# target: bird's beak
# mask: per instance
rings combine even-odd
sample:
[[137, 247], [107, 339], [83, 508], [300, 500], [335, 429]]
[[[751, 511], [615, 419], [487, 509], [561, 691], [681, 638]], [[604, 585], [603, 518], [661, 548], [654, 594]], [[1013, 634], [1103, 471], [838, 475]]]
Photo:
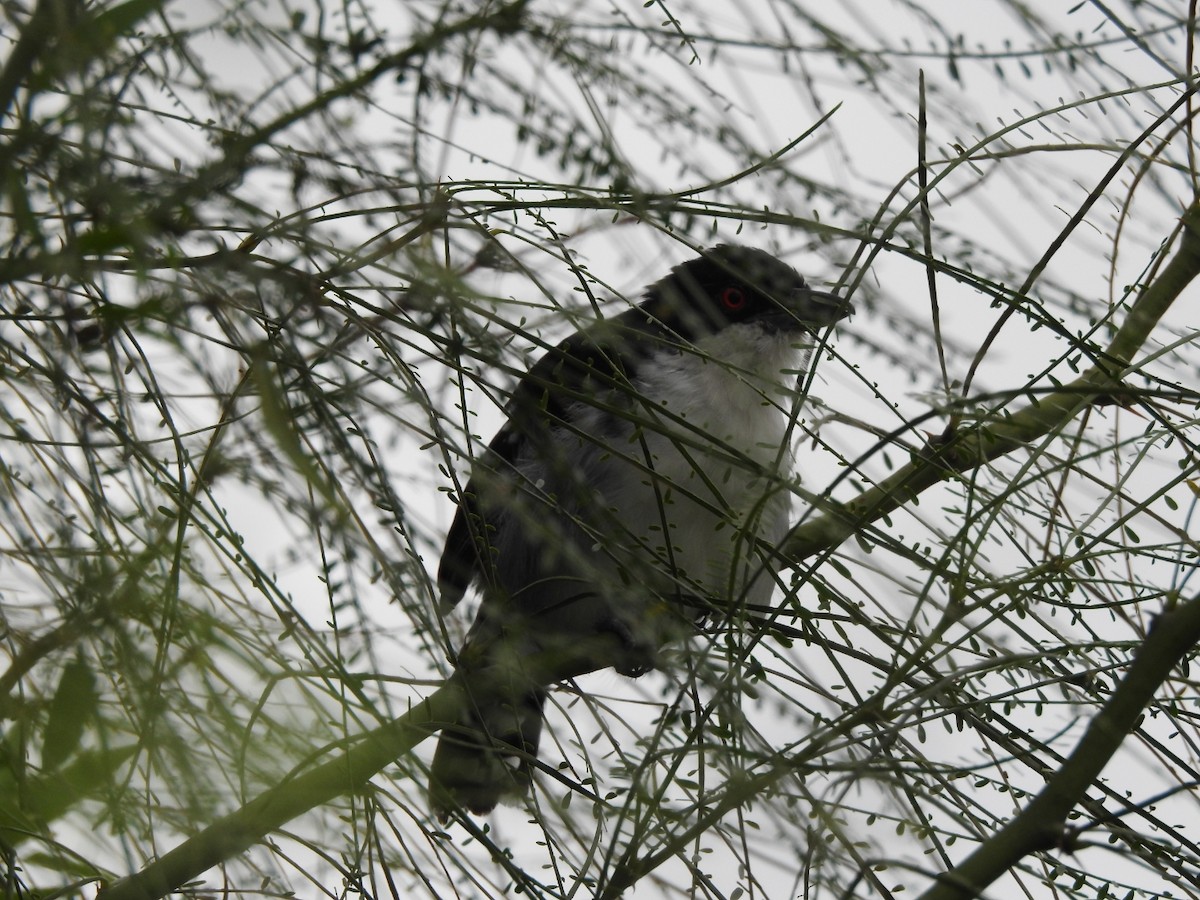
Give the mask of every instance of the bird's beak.
[[791, 311], [802, 325], [819, 326], [830, 325], [853, 314], [855, 310], [853, 304], [846, 299], [835, 294], [811, 289], [806, 287], [792, 295]]

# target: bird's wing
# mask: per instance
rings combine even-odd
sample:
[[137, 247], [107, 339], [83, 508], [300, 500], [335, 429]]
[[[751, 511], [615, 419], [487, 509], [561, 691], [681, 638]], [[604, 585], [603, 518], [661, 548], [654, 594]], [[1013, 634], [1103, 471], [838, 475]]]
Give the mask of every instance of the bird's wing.
[[[512, 473], [529, 443], [549, 440], [553, 429], [564, 422], [572, 405], [614, 390], [628, 392], [636, 371], [637, 345], [647, 341], [661, 342], [665, 336], [664, 330], [638, 307], [578, 332], [545, 353], [519, 382], [505, 408], [507, 419], [476, 466], [497, 473]], [[476, 578], [487, 584], [490, 563], [489, 534], [496, 524], [479, 503], [477, 476], [473, 476], [460, 496], [439, 564], [438, 581], [444, 610], [456, 606]]]
[[[488, 536], [492, 524], [479, 501], [477, 479], [473, 476], [459, 496], [456, 513], [449, 529], [439, 564], [437, 578], [443, 610], [448, 611], [458, 603], [476, 578], [486, 579]], [[521, 436], [510, 420], [504, 425], [491, 442], [485, 455], [477, 464], [486, 466], [493, 471], [510, 469], [514, 466], [522, 445]]]

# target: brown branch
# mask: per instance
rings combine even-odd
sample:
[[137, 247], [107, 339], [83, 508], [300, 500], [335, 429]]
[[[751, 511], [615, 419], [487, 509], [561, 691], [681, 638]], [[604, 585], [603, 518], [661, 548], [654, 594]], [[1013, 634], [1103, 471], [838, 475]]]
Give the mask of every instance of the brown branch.
[[[1086, 406], [1118, 389], [1133, 357], [1179, 294], [1200, 272], [1200, 203], [1194, 203], [1183, 215], [1180, 247], [1159, 275], [1134, 302], [1124, 322], [1098, 363], [1073, 382], [999, 421], [963, 430], [853, 500], [795, 529], [784, 548], [783, 555], [795, 565], [818, 553], [832, 550], [868, 523], [883, 517], [941, 481], [991, 461], [1061, 429]], [[614, 900], [645, 875], [673, 857], [732, 810], [777, 782], [812, 753], [803, 756], [779, 756], [764, 772], [729, 787], [722, 795], [706, 798], [705, 812], [690, 826], [659, 849], [623, 864], [596, 895], [603, 900]], [[875, 715], [884, 697], [877, 695], [830, 727], [828, 734], [813, 742], [816, 749], [834, 737], [846, 734]], [[1152, 663], [1135, 664], [1138, 687], [1121, 696], [1124, 704], [1140, 697], [1143, 707], [1161, 682], [1143, 673]], [[1060, 783], [1067, 766], [1051, 782], [1076, 789], [1076, 803], [1096, 775], [1079, 784], [1087, 772], [1079, 762]], [[1109, 702], [1088, 732], [1109, 730], [1114, 713]], [[1200, 618], [1200, 603], [1196, 607], [1187, 614]], [[1122, 705], [1117, 711], [1123, 718], [1128, 708]], [[1115, 737], [1118, 745], [1127, 730]], [[1126, 681], [1136, 675], [1132, 669]]]
[[[297, 816], [344, 796], [365, 789], [370, 779], [448, 723], [457, 721], [468, 700], [457, 680], [451, 679], [405, 714], [350, 740], [350, 746], [334, 758], [272, 787], [237, 810], [223, 816], [141, 870], [99, 891], [96, 900], [158, 900], [211, 868], [242, 853]], [[522, 677], [531, 685], [552, 683], [595, 670], [594, 660], [611, 658], [619, 650], [618, 637], [606, 634], [574, 644], [568, 653], [544, 654], [519, 661], [520, 671], [503, 673], [506, 683]]]
[[1071, 842], [1064, 839], [1066, 818], [1073, 808], [1085, 799], [1086, 792], [1116, 752], [1126, 736], [1132, 733], [1158, 689], [1168, 678], [1173, 668], [1200, 642], [1200, 596], [1160, 615], [1111, 698], [1092, 720], [1074, 750], [1031, 802], [961, 863], [939, 877], [919, 900], [968, 900], [974, 898], [1028, 854], [1060, 847], [1069, 851]]
[[[1181, 247], [1159, 276], [1136, 301], [1100, 363], [1065, 388], [999, 422], [966, 430], [846, 505], [797, 529], [784, 549], [794, 562], [837, 546], [861, 526], [883, 516], [945, 478], [1002, 456], [1062, 427], [1084, 407], [1118, 388], [1130, 361], [1174, 299], [1200, 271], [1200, 205], [1184, 214]], [[156, 900], [210, 868], [241, 853], [298, 815], [365, 787], [373, 776], [414, 747], [443, 723], [455, 720], [465, 700], [460, 689], [451, 681], [407, 714], [371, 730], [336, 758], [272, 788], [234, 812], [219, 819], [142, 870], [101, 891], [96, 900]], [[1200, 630], [1199, 599], [1179, 608], [1184, 621], [1155, 629], [1124, 682], [1132, 686], [1116, 694], [1088, 731], [1114, 740], [1113, 753], [1128, 730], [1113, 732], [1114, 727], [1125, 727], [1131, 709], [1141, 709], [1175, 663], [1171, 641], [1191, 627]], [[609, 882], [601, 896], [615, 897], [730, 810], [791, 770], [794, 759], [781, 759], [776, 766], [713, 802], [705, 816], [665, 848], [628, 864]], [[551, 683], [592, 670], [594, 659], [608, 657], [589, 642], [572, 648], [572, 657], [525, 660], [523, 675], [533, 683]], [[1072, 766], [1070, 759], [1051, 783], [1075, 790], [1076, 801], [1095, 777], [1083, 762]], [[870, 703], [835, 729], [841, 735], [872, 715], [877, 707]], [[943, 887], [974, 883], [947, 874]]]
[[1183, 214], [1180, 247], [1159, 275], [1133, 303], [1124, 322], [1096, 364], [1073, 381], [1016, 412], [995, 421], [966, 428], [945, 439], [848, 503], [830, 503], [827, 512], [795, 528], [781, 553], [795, 564], [823, 550], [834, 549], [869, 523], [886, 516], [937, 483], [997, 459], [1065, 427], [1082, 409], [1113, 393], [1119, 393], [1133, 357], [1180, 293], [1200, 272], [1200, 203], [1194, 204]]

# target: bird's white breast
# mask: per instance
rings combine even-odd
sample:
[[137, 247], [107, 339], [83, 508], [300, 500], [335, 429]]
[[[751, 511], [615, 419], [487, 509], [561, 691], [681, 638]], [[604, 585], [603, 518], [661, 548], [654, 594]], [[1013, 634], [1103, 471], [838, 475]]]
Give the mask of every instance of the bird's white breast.
[[796, 338], [774, 334], [752, 326], [731, 326], [696, 347], [696, 351], [666, 352], [640, 367], [634, 384], [641, 399], [632, 405], [622, 428], [613, 430], [610, 415], [592, 409], [579, 411], [579, 425], [597, 441], [587, 453], [588, 482], [596, 486], [599, 501], [611, 514], [608, 521], [622, 532], [617, 538], [643, 559], [652, 555], [659, 570], [688, 593], [703, 594], [718, 600], [764, 602], [772, 589], [756, 542], [776, 543], [786, 528], [789, 503], [784, 477], [790, 467], [781, 370], [798, 367], [801, 354], [788, 343]]

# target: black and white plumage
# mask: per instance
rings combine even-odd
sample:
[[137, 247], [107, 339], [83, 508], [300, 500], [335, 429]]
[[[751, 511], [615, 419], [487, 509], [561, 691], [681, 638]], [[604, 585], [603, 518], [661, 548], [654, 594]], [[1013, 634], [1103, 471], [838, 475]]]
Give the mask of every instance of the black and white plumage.
[[[465, 717], [443, 731], [434, 757], [430, 793], [434, 810], [443, 818], [457, 806], [480, 814], [527, 789], [537, 752], [547, 685], [521, 676], [521, 663], [535, 654], [585, 657], [584, 670], [610, 667], [633, 676], [653, 668], [656, 650], [667, 640], [686, 635], [706, 612], [768, 601], [774, 583], [762, 548], [778, 543], [788, 527], [786, 375], [807, 367], [817, 332], [853, 311], [843, 298], [810, 289], [793, 268], [759, 249], [722, 245], [703, 252], [651, 286], [640, 306], [586, 327], [544, 355], [518, 385], [506, 409], [508, 419], [474, 469], [448, 536], [437, 574], [444, 607], [453, 607], [473, 584], [481, 589], [481, 606], [456, 663], [455, 676], [469, 701]], [[607, 635], [591, 657], [588, 640]]]

